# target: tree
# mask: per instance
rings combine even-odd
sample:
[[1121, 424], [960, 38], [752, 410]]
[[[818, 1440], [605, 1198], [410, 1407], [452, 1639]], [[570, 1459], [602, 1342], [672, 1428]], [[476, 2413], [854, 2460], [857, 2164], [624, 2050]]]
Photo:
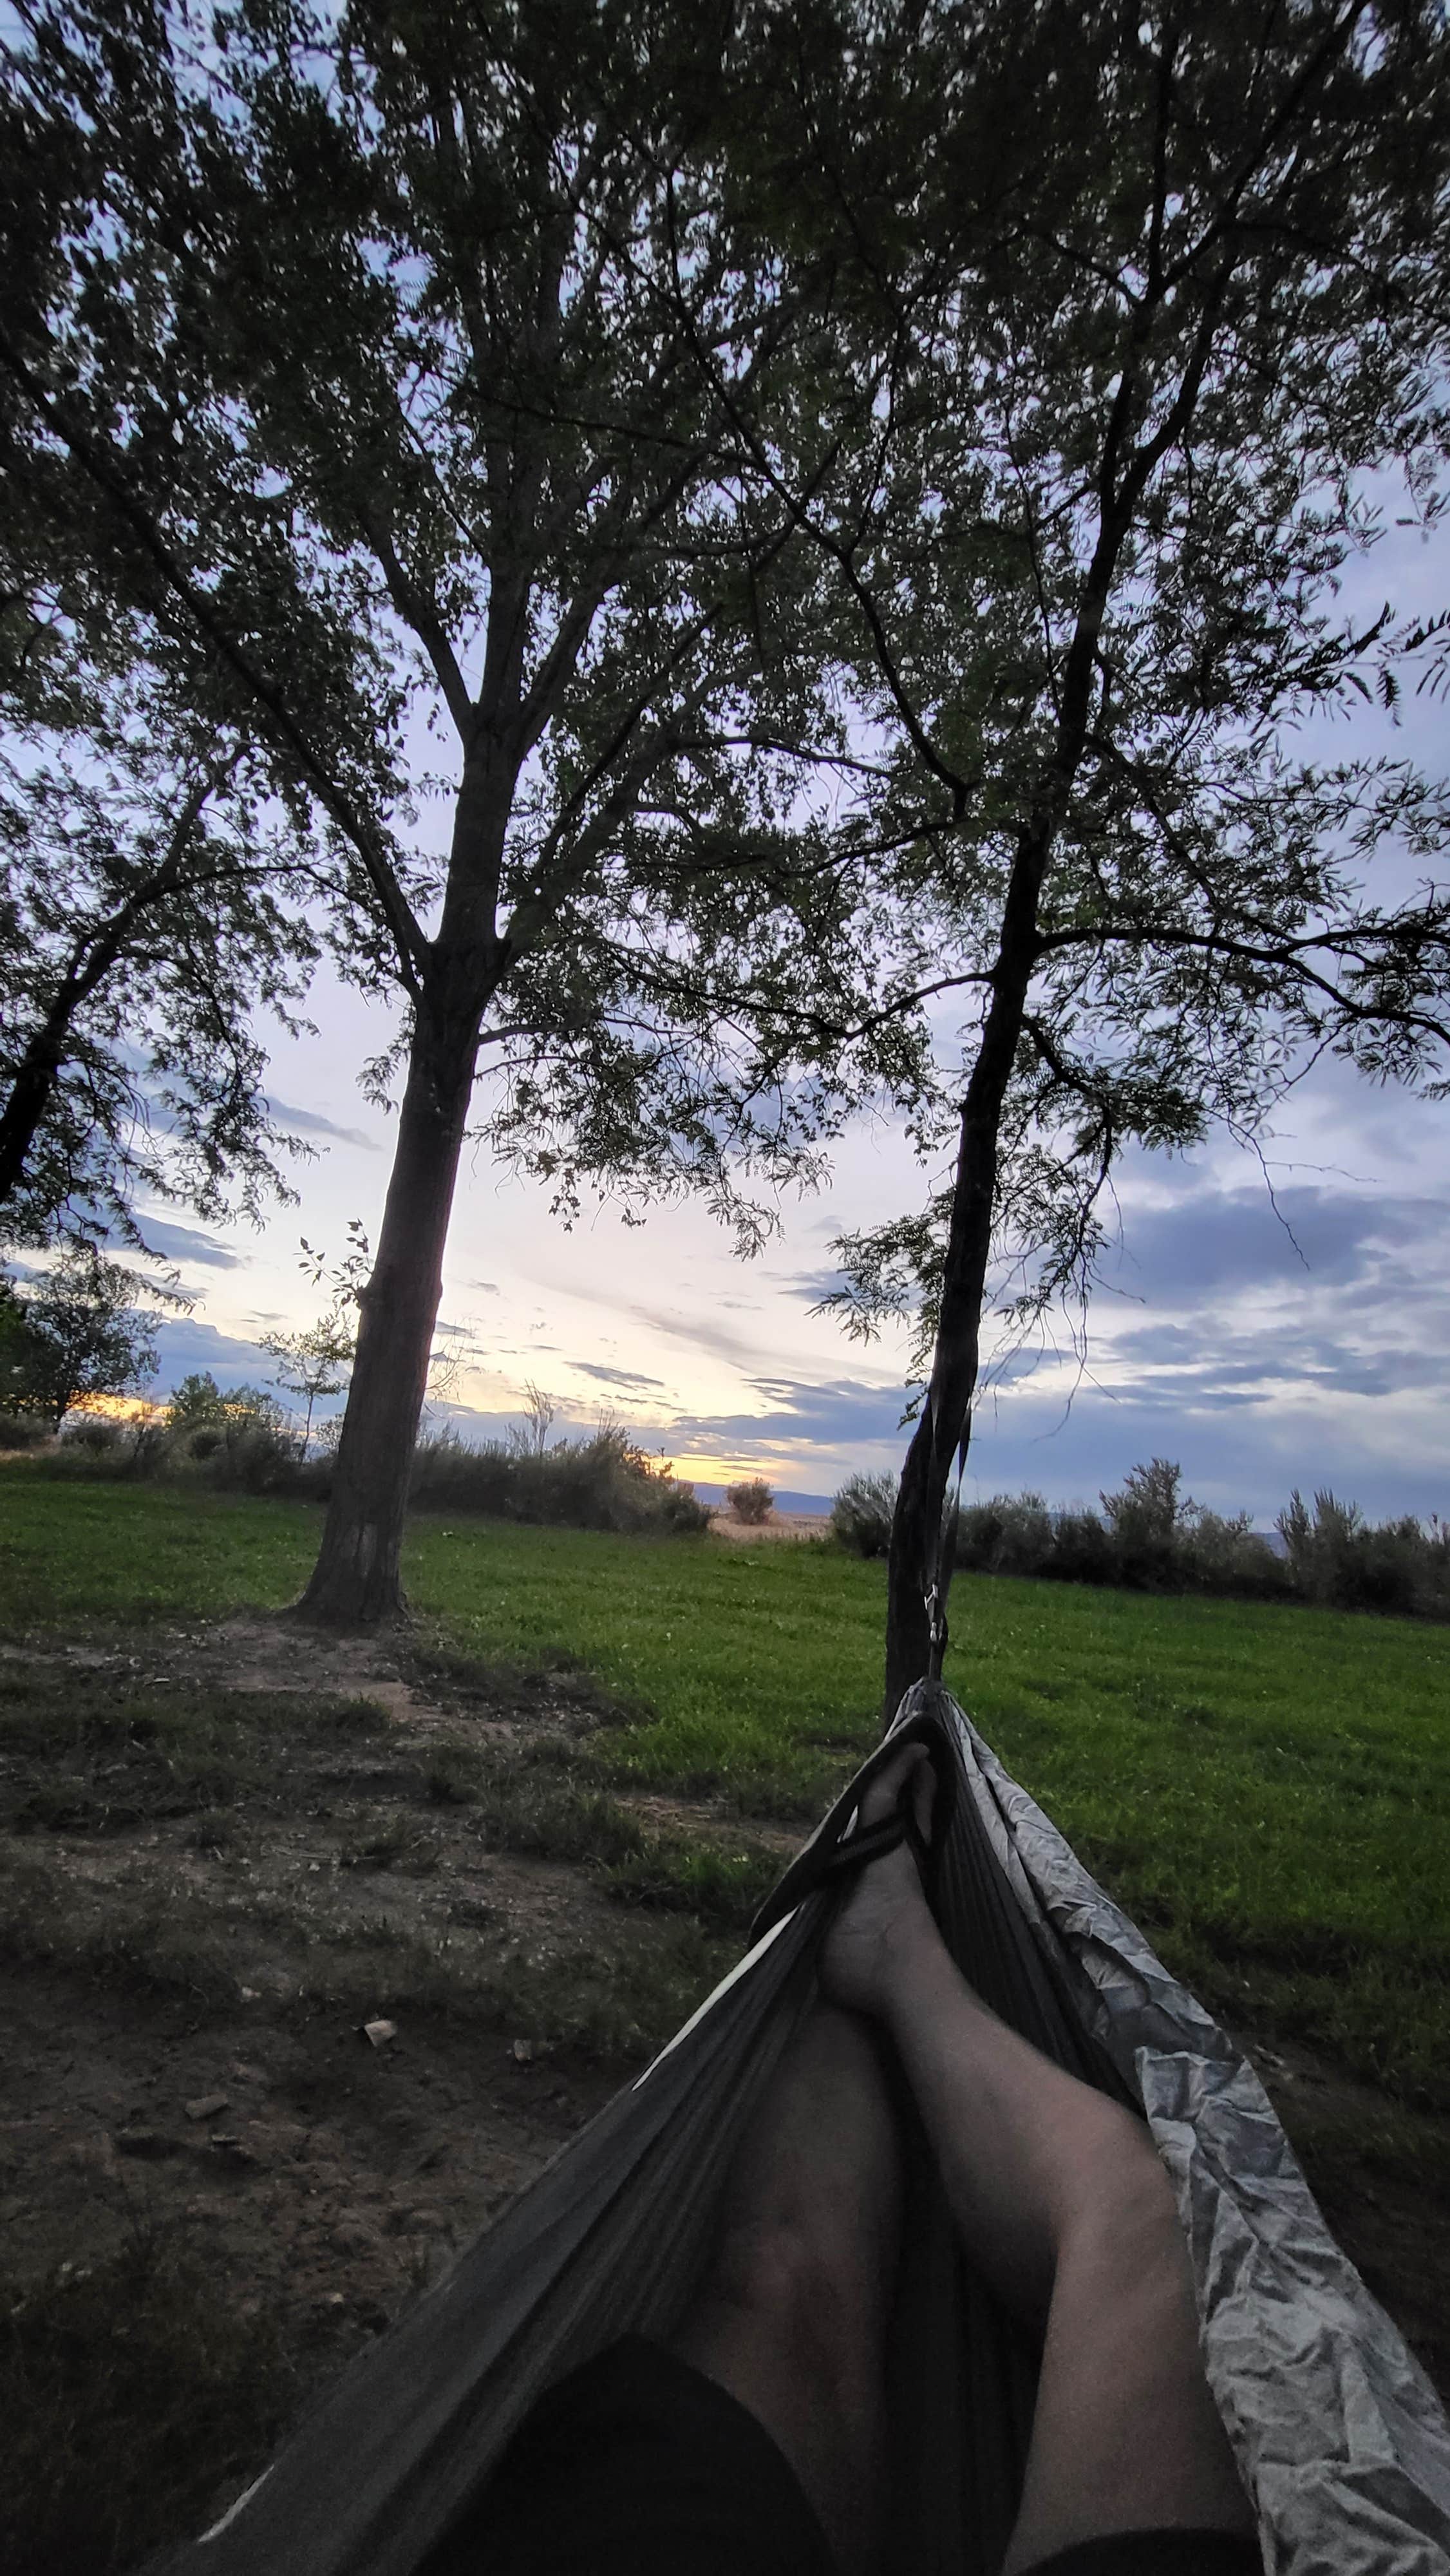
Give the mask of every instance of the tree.
[[18, 1297], [26, 1344], [19, 1380], [8, 1400], [12, 1409], [40, 1414], [57, 1430], [71, 1407], [89, 1398], [133, 1394], [153, 1374], [156, 1363], [156, 1320], [133, 1302], [138, 1294], [156, 1296], [156, 1288], [102, 1257], [93, 1247], [79, 1242], [68, 1247], [44, 1275]]
[[[264, 1010], [291, 1024], [318, 946], [302, 908], [313, 888], [298, 799], [281, 806], [234, 689], [227, 703], [198, 685], [94, 529], [95, 509], [73, 483], [62, 492], [36, 441], [23, 437], [0, 389], [0, 886], [0, 1222], [9, 1241], [45, 1243], [57, 1232], [116, 1230], [132, 1241], [137, 1193], [181, 1199], [213, 1217], [232, 1199], [254, 1214], [261, 1194], [279, 1187], [275, 1132], [252, 1013]], [[44, 265], [45, 221], [84, 230], [95, 173], [80, 135], [56, 155], [27, 148], [24, 84], [0, 90], [7, 257], [24, 271], [28, 251]]]
[[243, 1383], [221, 1390], [211, 1372], [190, 1372], [174, 1389], [166, 1408], [166, 1429], [184, 1434], [200, 1431], [219, 1434], [256, 1427], [280, 1438], [284, 1428], [283, 1410], [266, 1390]]
[[[37, 510], [84, 521], [89, 557], [162, 623], [207, 703], [246, 703], [270, 751], [328, 824], [337, 877], [332, 927], [347, 971], [405, 1001], [397, 1152], [368, 1286], [322, 1551], [302, 1606], [319, 1619], [378, 1619], [399, 1606], [399, 1544], [458, 1164], [481, 1057], [504, 1064], [499, 1143], [535, 1156], [567, 1207], [582, 1172], [644, 1187], [690, 1178], [750, 1227], [732, 1169], [799, 1170], [828, 1111], [795, 1060], [820, 1049], [800, 996], [852, 984], [854, 888], [793, 820], [801, 758], [841, 743], [834, 711], [800, 687], [809, 638], [788, 515], [735, 480], [714, 370], [746, 398], [761, 348], [734, 328], [742, 283], [709, 186], [729, 17], [683, 25], [662, 0], [615, 0], [584, 16], [462, 5], [190, 14], [183, 46], [163, 9], [37, 2], [14, 66], [10, 139], [20, 248], [0, 309], [10, 439]], [[447, 864], [409, 851], [405, 718], [416, 708], [452, 739]]]
[[184, 1433], [196, 1430], [219, 1430], [227, 1419], [227, 1402], [211, 1372], [191, 1372], [178, 1383], [169, 1398], [166, 1410], [167, 1430]]
[[986, 1307], [1001, 1300], [1020, 1329], [1092, 1273], [1101, 1190], [1123, 1145], [1184, 1146], [1215, 1116], [1252, 1135], [1306, 1064], [1337, 1051], [1374, 1078], [1446, 1087], [1450, 905], [1428, 869], [1446, 840], [1446, 793], [1399, 762], [1306, 755], [1293, 730], [1371, 694], [1392, 614], [1356, 634], [1334, 610], [1340, 571], [1379, 534], [1368, 478], [1399, 470], [1410, 511], [1434, 512], [1444, 449], [1450, 30], [1431, 4], [1178, 7], [919, 8], [899, 18], [843, 4], [761, 21], [751, 108], [765, 199], [803, 258], [834, 252], [835, 301], [810, 454], [801, 458], [737, 406], [741, 454], [835, 575], [835, 648], [856, 679], [862, 787], [880, 849], [897, 844], [894, 986], [901, 1007], [966, 1008], [959, 1048], [904, 1095], [922, 1155], [953, 1167], [928, 1211], [845, 1241], [842, 1310], [863, 1331], [920, 1300], [927, 1383], [896, 1506], [891, 1550], [887, 1701], [941, 1651], [943, 1500], [970, 1431]]
[[137, 1242], [136, 1195], [182, 1200], [212, 1218], [237, 1203], [254, 1214], [264, 1192], [285, 1188], [277, 1167], [278, 1127], [264, 1088], [265, 1062], [253, 1015], [264, 1009], [291, 1027], [318, 945], [301, 908], [307, 890], [302, 853], [283, 825], [262, 819], [267, 782], [237, 742], [190, 743], [155, 689], [139, 694], [133, 671], [127, 706], [88, 688], [85, 709], [61, 737], [33, 726], [12, 743], [0, 779], [0, 1219], [10, 1241], [47, 1242], [56, 1231], [110, 1225]]
[[310, 1444], [312, 1418], [316, 1402], [346, 1390], [355, 1347], [355, 1330], [339, 1307], [335, 1307], [301, 1332], [262, 1335], [259, 1346], [279, 1364], [276, 1381], [285, 1391], [305, 1399], [306, 1409], [300, 1452], [305, 1456]]

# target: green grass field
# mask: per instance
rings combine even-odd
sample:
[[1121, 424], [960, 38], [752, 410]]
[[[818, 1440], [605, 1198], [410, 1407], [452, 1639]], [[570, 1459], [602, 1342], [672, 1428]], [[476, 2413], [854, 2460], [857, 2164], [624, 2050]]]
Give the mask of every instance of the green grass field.
[[[1444, 1864], [1450, 1785], [1450, 1631], [1342, 1614], [1165, 1599], [1001, 1579], [959, 1578], [947, 1679], [1000, 1753], [1177, 1967], [1220, 2012], [1308, 2041], [1407, 2100], [1445, 2106], [1444, 1995], [1450, 1974], [1450, 1875]], [[408, 1542], [407, 1581], [427, 1634], [453, 1655], [536, 1666], [563, 1659], [587, 1670], [618, 1704], [618, 1721], [590, 1738], [580, 1760], [596, 1778], [724, 1797], [745, 1812], [809, 1816], [875, 1736], [884, 1598], [883, 1570], [816, 1547], [747, 1547], [419, 1520]], [[313, 1508], [97, 1482], [48, 1483], [19, 1465], [0, 1471], [0, 1618], [14, 1632], [100, 1621], [177, 1620], [282, 1604], [298, 1590], [317, 1537]]]

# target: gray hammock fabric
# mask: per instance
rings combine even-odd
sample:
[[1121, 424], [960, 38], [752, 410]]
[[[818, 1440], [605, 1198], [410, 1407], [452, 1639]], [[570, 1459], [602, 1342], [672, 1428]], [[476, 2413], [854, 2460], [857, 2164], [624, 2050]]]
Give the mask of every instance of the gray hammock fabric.
[[[721, 2187], [744, 2129], [814, 1990], [813, 1957], [835, 1898], [827, 1889], [796, 1896], [851, 1828], [861, 1792], [909, 1731], [927, 1737], [954, 1796], [942, 1839], [935, 1907], [948, 1945], [987, 2003], [1058, 2062], [1143, 2111], [1172, 2178], [1195, 2274], [1208, 2376], [1256, 2512], [1266, 2570], [1290, 2576], [1450, 2576], [1450, 2428], [1430, 2383], [1327, 2231], [1259, 2081], [1225, 2035], [1165, 1969], [937, 1682], [909, 1692], [894, 1725], [783, 1880], [744, 1959], [640, 2078], [612, 2101], [398, 2325], [348, 2369], [222, 2523], [167, 2561], [168, 2576], [412, 2576], [478, 2489], [541, 2390], [623, 2333], [667, 2334], [688, 2302], [709, 2253]], [[894, 2415], [890, 2569], [939, 2576], [998, 2568], [1015, 2510], [1034, 2401], [1035, 2353], [961, 2257], [921, 2141], [910, 2155], [908, 2251], [890, 2372]]]

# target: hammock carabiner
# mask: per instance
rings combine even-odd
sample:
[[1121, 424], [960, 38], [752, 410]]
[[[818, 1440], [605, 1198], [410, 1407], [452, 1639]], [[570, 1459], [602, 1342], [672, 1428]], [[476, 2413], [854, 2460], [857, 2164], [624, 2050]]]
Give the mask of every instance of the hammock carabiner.
[[934, 1680], [941, 1680], [945, 1649], [948, 1641], [948, 1632], [941, 1590], [938, 1582], [934, 1581], [924, 1595], [924, 1605], [927, 1613], [929, 1645], [929, 1677]]

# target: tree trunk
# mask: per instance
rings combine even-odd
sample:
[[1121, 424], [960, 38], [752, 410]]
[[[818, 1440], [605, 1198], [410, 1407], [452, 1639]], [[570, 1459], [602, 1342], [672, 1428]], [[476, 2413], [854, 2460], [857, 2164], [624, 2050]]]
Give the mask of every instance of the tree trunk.
[[438, 1027], [421, 1004], [375, 1265], [361, 1298], [358, 1343], [320, 1554], [297, 1610], [317, 1623], [368, 1626], [399, 1616], [405, 1608], [400, 1576], [400, 1555], [415, 1440], [425, 1394], [458, 1161], [472, 1092], [479, 1023], [477, 1011]]
[[[1116, 399], [1099, 480], [1107, 499], [1063, 671], [1056, 749], [1044, 796], [1022, 825], [1006, 890], [991, 1000], [965, 1098], [931, 1381], [923, 1411], [904, 1463], [889, 1547], [885, 1718], [889, 1723], [906, 1689], [932, 1669], [934, 1643], [944, 1643], [946, 1599], [952, 1570], [942, 1546], [942, 1518], [954, 1457], [966, 1447], [979, 1364], [980, 1330], [996, 1190], [1001, 1114], [1024, 1024], [1028, 992], [1039, 955], [1038, 907], [1053, 841], [1085, 747], [1098, 637], [1132, 514], [1169, 430], [1161, 427], [1120, 488], [1117, 480], [1130, 412], [1131, 371], [1125, 369]], [[935, 1584], [938, 1638], [927, 1600]]]
[[965, 1097], [930, 1385], [904, 1464], [892, 1525], [888, 1564], [885, 1718], [890, 1722], [906, 1689], [932, 1669], [934, 1615], [944, 1625], [951, 1566], [942, 1547], [942, 1524], [949, 1481], [958, 1451], [965, 1451], [979, 1364], [980, 1329], [995, 1203], [1001, 1113], [1023, 1026], [1028, 988], [1036, 956], [1036, 908], [1044, 861], [1040, 848], [1020, 846], [1009, 884], [992, 997]]

